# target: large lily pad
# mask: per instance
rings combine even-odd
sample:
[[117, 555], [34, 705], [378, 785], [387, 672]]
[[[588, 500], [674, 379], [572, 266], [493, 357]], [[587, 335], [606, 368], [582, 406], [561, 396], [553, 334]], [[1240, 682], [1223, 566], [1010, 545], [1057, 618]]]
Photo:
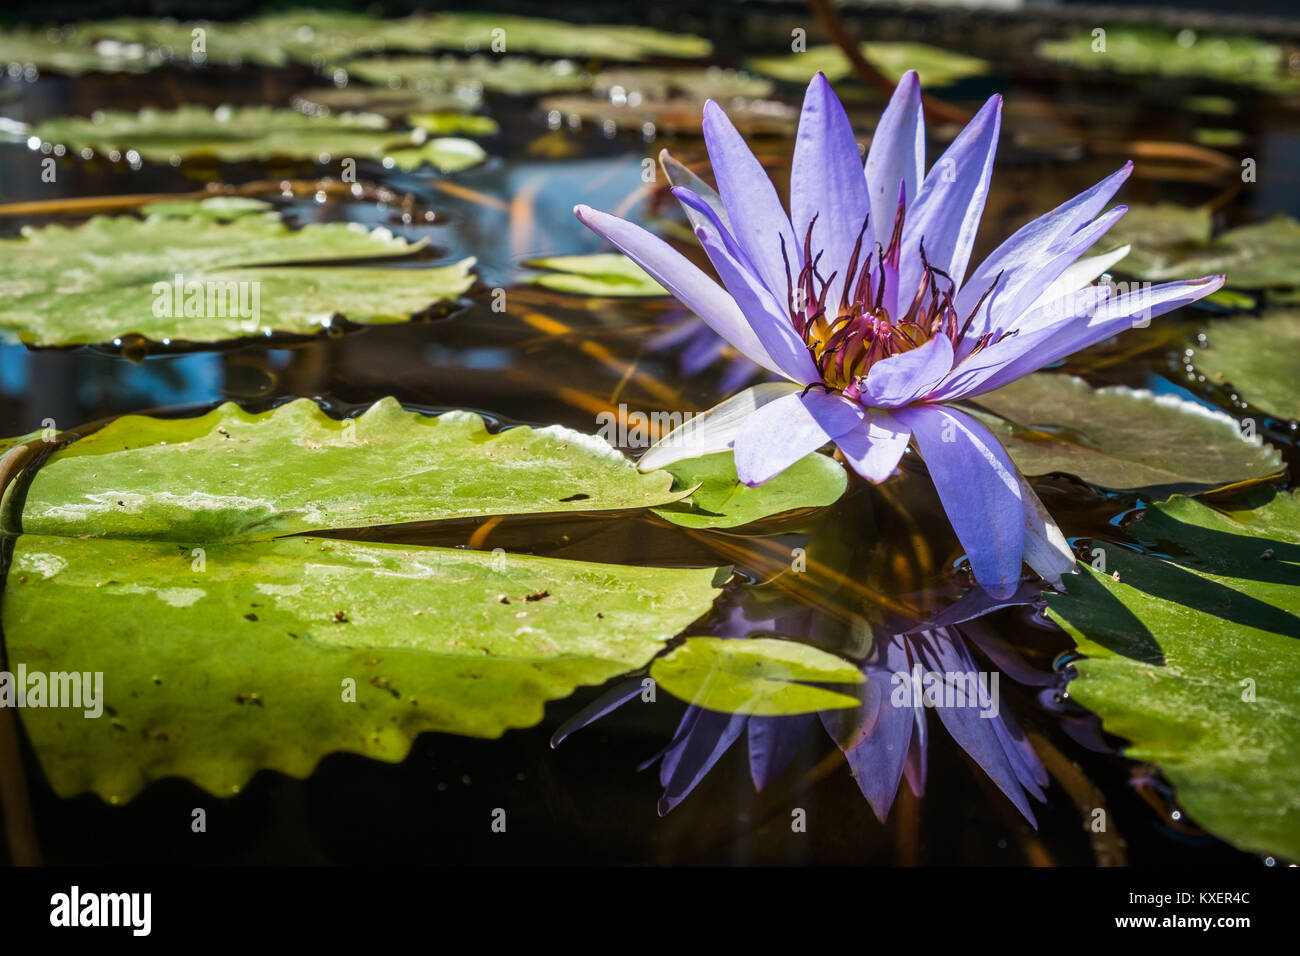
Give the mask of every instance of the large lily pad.
[[657, 514], [673, 523], [692, 528], [728, 528], [741, 526], [768, 517], [800, 509], [828, 506], [838, 500], [847, 486], [847, 472], [843, 466], [828, 456], [817, 453], [810, 454], [763, 485], [753, 488], [740, 483], [735, 470], [734, 456], [730, 451], [676, 462], [665, 469], [674, 475], [674, 488], [690, 490], [690, 497], [674, 504], [655, 509]]
[[[260, 768], [305, 777], [328, 752], [349, 751], [388, 761], [402, 760], [418, 732], [437, 731], [487, 737], [540, 721], [545, 702], [642, 666], [674, 635], [707, 610], [716, 592], [713, 570], [640, 568], [308, 537], [225, 544], [24, 535], [17, 544], [2, 608], [9, 658], [32, 670], [102, 672], [105, 716], [83, 720], [80, 712], [23, 708], [22, 721], [51, 786], [65, 797], [90, 789], [114, 803], [128, 799], [150, 781], [178, 774], [219, 795], [234, 793]], [[205, 547], [205, 569], [195, 572], [191, 547]]]
[[616, 252], [583, 255], [555, 256], [529, 260], [528, 265], [548, 271], [531, 278], [538, 285], [556, 291], [588, 296], [642, 297], [668, 295], [667, 291], [638, 265], [625, 255]]
[[1153, 282], [1225, 273], [1227, 285], [1238, 288], [1292, 288], [1300, 284], [1300, 222], [1283, 214], [1259, 223], [1231, 229], [1211, 240], [1211, 218], [1208, 209], [1162, 205], [1133, 207], [1106, 236], [1106, 248], [1119, 244], [1131, 244], [1131, 251], [1115, 269]]
[[1105, 31], [1105, 50], [1099, 50], [1093, 27], [1063, 39], [1042, 41], [1037, 48], [1038, 56], [1082, 69], [1211, 79], [1276, 92], [1293, 92], [1300, 88], [1300, 79], [1288, 67], [1286, 52], [1281, 46], [1249, 36], [1226, 34], [1199, 34], [1189, 28], [1175, 32], [1153, 27], [1127, 26], [1106, 26]]
[[[211, 109], [184, 105], [176, 110], [100, 111], [89, 117], [60, 117], [47, 120], [32, 128], [32, 138], [79, 152], [91, 151], [110, 157], [124, 157], [133, 152], [143, 160], [174, 163], [202, 159], [230, 162], [278, 159], [337, 163], [345, 158], [381, 161], [386, 165], [413, 168], [436, 158], [440, 139], [429, 140], [423, 130], [393, 131], [384, 117], [373, 113], [304, 113], [297, 110], [259, 106]], [[452, 169], [469, 165], [458, 159]], [[486, 158], [480, 149], [473, 162]]]
[[[397, 259], [419, 251], [423, 245], [350, 224], [314, 224], [292, 231], [274, 214], [250, 215], [246, 208], [230, 223], [217, 223], [183, 205], [153, 209], [144, 221], [131, 216], [96, 217], [77, 227], [54, 225], [27, 230], [20, 239], [0, 240], [0, 328], [9, 329], [30, 345], [65, 345], [114, 341], [132, 333], [153, 340], [217, 341], [273, 331], [308, 335], [332, 324], [339, 315], [363, 325], [400, 322], [465, 293], [473, 283], [472, 259], [434, 268], [396, 269], [349, 264], [358, 260]], [[175, 293], [177, 275], [181, 276], [181, 295]], [[257, 293], [257, 316], [253, 316], [253, 293]], [[236, 307], [241, 290], [244, 308]]]
[[1141, 491], [1155, 497], [1178, 493], [1199, 493], [1243, 480], [1269, 477], [1281, 471], [1281, 458], [1274, 448], [1245, 436], [1232, 417], [1175, 396], [1157, 396], [1148, 391], [1121, 387], [1094, 389], [1079, 378], [1041, 372], [979, 397], [976, 415], [992, 429], [1022, 473], [1036, 475], [1061, 471], [1110, 490]]
[[[884, 41], [861, 43], [861, 53], [883, 73], [896, 81], [909, 69], [916, 69], [924, 87], [935, 88], [950, 85], [962, 79], [987, 73], [990, 65], [985, 60], [921, 43]], [[748, 69], [786, 82], [806, 83], [811, 75], [820, 70], [833, 82], [846, 78], [853, 73], [852, 65], [839, 47], [832, 45], [812, 46], [805, 51], [777, 56], [752, 58], [747, 63]]]
[[9, 658], [32, 671], [102, 672], [104, 717], [90, 720], [61, 709], [23, 708], [24, 725], [53, 789], [66, 796], [90, 789], [113, 801], [127, 800], [151, 780], [179, 774], [218, 794], [235, 793], [258, 768], [303, 776], [327, 753], [344, 750], [388, 760], [403, 759], [415, 734], [430, 730], [489, 737], [539, 721], [545, 702], [646, 664], [672, 636], [708, 611], [721, 583], [721, 569], [640, 568], [512, 555], [296, 535], [452, 517], [613, 509], [662, 503], [678, 498], [667, 473], [640, 475], [631, 463], [595, 439], [555, 427], [488, 433], [480, 417], [459, 411], [426, 418], [385, 399], [351, 422], [328, 419], [314, 403], [301, 400], [257, 416], [227, 405], [199, 418], [171, 420], [127, 416], [57, 452], [27, 482], [12, 485], [5, 504], [7, 531], [19, 532], [2, 605]]
[[677, 697], [702, 708], [729, 713], [763, 716], [780, 716], [859, 706], [858, 698], [814, 684], [858, 684], [864, 681], [861, 671], [853, 664], [806, 644], [767, 638], [736, 640], [696, 636], [654, 662], [650, 672], [657, 684]]
[[[386, 20], [363, 13], [305, 10], [269, 14], [244, 22], [175, 21], [163, 19], [122, 19], [46, 29], [20, 29], [0, 32], [0, 63], [14, 63], [62, 73], [144, 71], [171, 63], [193, 66], [255, 64], [275, 67], [298, 61], [325, 69], [356, 55], [385, 51], [425, 52], [435, 50], [502, 52], [633, 60], [659, 55], [687, 58], [706, 56], [712, 48], [708, 41], [688, 34], [631, 26], [583, 24], [491, 13], [441, 13]], [[196, 49], [196, 30], [201, 30], [201, 50]]]
[[360, 59], [346, 63], [344, 67], [352, 77], [392, 88], [431, 92], [467, 91], [472, 98], [479, 90], [515, 95], [524, 95], [584, 88], [590, 81], [569, 61], [540, 63], [521, 57], [500, 57], [478, 56], [463, 58], [447, 56], [437, 58], [410, 56]]
[[1130, 741], [1128, 756], [1158, 764], [1176, 788], [1178, 799], [1193, 821], [1242, 848], [1300, 859], [1300, 741], [1295, 732], [1300, 695], [1300, 500], [1295, 495], [1268, 491], [1257, 508], [1224, 513], [1182, 496], [1148, 510], [1125, 530], [1148, 552], [1138, 553], [1126, 547], [1104, 547], [1105, 570], [1082, 566], [1083, 574], [1067, 583], [1069, 594], [1048, 596], [1050, 610], [1088, 657], [1077, 662], [1078, 677], [1069, 684], [1072, 697], [1101, 715], [1105, 729]]
[[1300, 366], [1300, 309], [1273, 309], [1257, 319], [1245, 316], [1209, 322], [1205, 332], [1205, 347], [1198, 350], [1193, 357], [1194, 366], [1216, 384], [1231, 384], [1243, 401], [1282, 417], [1300, 420], [1300, 387], [1296, 380], [1296, 371]]
[[218, 541], [256, 539], [315, 531], [507, 514], [609, 511], [665, 505], [685, 496], [667, 472], [638, 473], [634, 465], [600, 439], [561, 428], [514, 428], [492, 436], [479, 416], [464, 411], [429, 417], [405, 410], [393, 399], [383, 399], [354, 420], [332, 420], [313, 402], [303, 399], [254, 415], [229, 402], [199, 417], [173, 420], [130, 415], [118, 419], [53, 455], [27, 486], [21, 517], [6, 515], [6, 530], [50, 535]]

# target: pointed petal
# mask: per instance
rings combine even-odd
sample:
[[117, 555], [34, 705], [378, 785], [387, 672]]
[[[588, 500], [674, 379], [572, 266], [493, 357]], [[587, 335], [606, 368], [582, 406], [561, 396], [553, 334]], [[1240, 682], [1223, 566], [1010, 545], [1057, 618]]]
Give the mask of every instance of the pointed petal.
[[662, 468], [680, 460], [730, 450], [740, 427], [758, 408], [799, 390], [799, 386], [786, 382], [775, 382], [756, 385], [726, 400], [713, 408], [692, 417], [663, 437], [644, 454], [638, 462], [638, 469], [644, 472]]
[[[984, 293], [1002, 272], [1009, 277], [1023, 270], [1032, 273], [1053, 256], [1059, 243], [1092, 221], [1129, 176], [1133, 168], [1131, 162], [1092, 187], [1022, 227], [1004, 242], [979, 265], [959, 291], [955, 303], [960, 315], [967, 316]], [[970, 328], [970, 338], [977, 338], [989, 329], [977, 318]]]
[[565, 722], [555, 731], [550, 741], [550, 747], [555, 748], [574, 732], [587, 726], [638, 696], [644, 689], [640, 678], [620, 682], [604, 693]]
[[688, 260], [662, 240], [637, 225], [580, 204], [573, 209], [577, 218], [631, 258], [679, 300], [704, 320], [711, 328], [754, 362], [771, 371], [782, 374], [773, 359], [768, 355], [733, 297]]
[[919, 405], [897, 410], [893, 413], [912, 430], [947, 515], [969, 559], [977, 581], [995, 598], [1013, 594], [1020, 582], [1025, 518], [1015, 467], [991, 432], [971, 417], [957, 410], [935, 405]]
[[658, 813], [663, 816], [685, 799], [740, 735], [748, 718], [744, 715], [733, 715], [701, 710], [698, 717], [670, 763], [665, 755], [665, 765], [672, 768], [664, 782], [665, 789], [658, 803]]
[[1062, 587], [1062, 574], [1077, 572], [1075, 557], [1064, 536], [1032, 488], [1018, 470], [1015, 475], [1019, 481], [1024, 510], [1025, 531], [1024, 536], [1024, 562], [1056, 589]]
[[[715, 189], [669, 153], [666, 148], [660, 151], [660, 164], [670, 185], [674, 187], [681, 186], [689, 189], [698, 196], [713, 209], [723, 227], [734, 235], [734, 231], [721, 198]], [[686, 213], [694, 228], [696, 223], [692, 216], [697, 215], [693, 210], [687, 208]]]
[[[946, 730], [1031, 823], [1036, 826], [1035, 818], [1014, 763], [1005, 751], [996, 726], [1001, 718], [980, 716], [988, 711], [988, 700], [982, 690], [978, 706], [960, 705], [934, 707]], [[973, 674], [982, 676], [964, 647], [955, 639], [939, 636], [932, 631], [924, 656], [928, 669], [945, 674]]]
[[914, 198], [924, 175], [925, 136], [920, 82], [915, 71], [910, 69], [901, 78], [873, 134], [865, 165], [865, 178], [868, 184], [871, 219], [871, 232], [882, 245], [887, 244], [895, 217], [900, 182], [904, 187], [906, 196]]
[[[795, 331], [787, 308], [770, 292], [753, 271], [750, 261], [738, 259], [744, 252], [712, 217], [712, 213], [705, 204], [696, 209], [711, 221], [696, 227], [696, 234], [723, 282], [748, 320], [750, 328], [780, 374], [804, 385], [821, 380], [806, 345]], [[690, 203], [692, 194], [683, 189], [676, 189], [683, 201]]]
[[834, 440], [844, 458], [856, 472], [869, 481], [879, 483], [890, 477], [907, 446], [911, 433], [909, 429], [886, 411], [879, 409], [868, 409], [867, 418], [851, 430]]
[[801, 247], [769, 177], [724, 112], [714, 101], [708, 100], [703, 109], [703, 131], [718, 189], [736, 237], [758, 269], [761, 279], [771, 293], [783, 297], [786, 286], [785, 266], [781, 254], [781, 240], [783, 236], [792, 265], [799, 261]]
[[915, 290], [921, 276], [921, 262], [917, 250], [922, 241], [931, 265], [945, 271], [960, 287], [967, 266], [986, 200], [1000, 128], [1001, 96], [991, 97], [930, 170], [908, 212], [904, 233], [903, 268], [900, 278], [900, 289]]
[[869, 211], [869, 202], [861, 155], [850, 123], [842, 105], [822, 73], [818, 72], [809, 84], [803, 104], [793, 156], [790, 194], [791, 222], [797, 235], [804, 236], [813, 217], [817, 217], [812, 236], [811, 256], [824, 253], [820, 273], [831, 279], [826, 297], [828, 303], [838, 303], [846, 278], [845, 272], [855, 243]]
[[1029, 307], [1026, 311], [1031, 311], [1041, 306], [1086, 287], [1107, 272], [1127, 255], [1131, 249], [1131, 245], [1124, 245], [1108, 253], [1089, 256], [1078, 259], [1068, 268], [1050, 285], [1042, 293]]
[[806, 394], [799, 392], [787, 394], [759, 408], [742, 425], [734, 441], [736, 471], [741, 481], [752, 487], [763, 483], [812, 452], [843, 435], [863, 420], [867, 411], [859, 404], [839, 395], [811, 389]]
[[766, 717], [751, 716], [747, 727], [751, 775], [756, 790], [762, 791], [786, 769], [797, 755], [802, 746], [813, 718], [812, 714], [794, 716]]
[[[996, 335], [1015, 329], [1020, 333], [1031, 330], [1044, 314], [1032, 309], [1032, 303], [1042, 294], [1042, 290], [1052, 285], [1127, 212], [1127, 207], [1121, 205], [1112, 209], [1058, 244], [1053, 255], [1040, 261], [1032, 268], [1024, 268], [1003, 277], [992, 294], [986, 297], [971, 322], [958, 351], [959, 358], [969, 354], [978, 338], [974, 330], [978, 327]], [[1061, 294], [1066, 295], [1081, 289], [1078, 284]]]
[[873, 407], [894, 408], [909, 404], [925, 396], [945, 378], [952, 368], [954, 355], [951, 342], [945, 334], [939, 334], [917, 348], [876, 362], [869, 371], [862, 392], [862, 402]]
[[1167, 283], [1111, 297], [1107, 286], [1090, 286], [1034, 311], [1047, 315], [1027, 317], [1023, 322], [1033, 330], [1005, 338], [958, 364], [951, 375], [935, 392], [936, 400], [950, 401], [985, 393], [1135, 326], [1148, 324], [1151, 319], [1209, 295], [1223, 285], [1224, 276], [1211, 276], [1198, 279]]

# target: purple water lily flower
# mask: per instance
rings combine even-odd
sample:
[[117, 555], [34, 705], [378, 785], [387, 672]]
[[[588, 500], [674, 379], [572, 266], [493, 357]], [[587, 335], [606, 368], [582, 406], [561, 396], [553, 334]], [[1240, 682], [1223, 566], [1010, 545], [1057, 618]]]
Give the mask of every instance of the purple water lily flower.
[[904, 75], [883, 114], [864, 164], [846, 113], [823, 75], [813, 78], [804, 101], [791, 172], [789, 216], [761, 166], [717, 103], [705, 103], [703, 127], [718, 192], [664, 154], [664, 169], [723, 286], [645, 229], [582, 205], [575, 208], [578, 218], [634, 260], [743, 354], [785, 381], [759, 384], [692, 419], [648, 451], [638, 466], [648, 471], [688, 457], [733, 449], [738, 476], [748, 485], [760, 485], [829, 441], [865, 479], [879, 483], [890, 476], [909, 442], [916, 444], [979, 583], [998, 598], [1015, 592], [1025, 562], [1054, 585], [1075, 564], [1065, 540], [993, 434], [973, 417], [947, 404], [988, 392], [1107, 338], [1134, 324], [1201, 298], [1221, 287], [1223, 276], [1150, 286], [1122, 294], [1094, 282], [1128, 250], [1082, 258], [1126, 209], [1102, 210], [1133, 168], [1130, 164], [1015, 233], [970, 273], [967, 267], [989, 186], [1000, 122], [1001, 97], [991, 97], [926, 175], [921, 94], [917, 75]]

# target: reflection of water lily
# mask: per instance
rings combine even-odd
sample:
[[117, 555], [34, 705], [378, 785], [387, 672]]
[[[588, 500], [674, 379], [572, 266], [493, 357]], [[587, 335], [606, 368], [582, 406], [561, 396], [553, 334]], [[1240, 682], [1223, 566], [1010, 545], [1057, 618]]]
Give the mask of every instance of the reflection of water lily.
[[864, 168], [848, 117], [822, 74], [813, 79], [804, 102], [791, 173], [791, 214], [787, 216], [766, 173], [716, 103], [705, 104], [703, 127], [719, 193], [669, 159], [665, 163], [690, 222], [726, 288], [720, 287], [666, 243], [637, 226], [581, 205], [577, 217], [636, 261], [742, 353], [787, 381], [760, 384], [729, 399], [651, 449], [640, 463], [647, 470], [687, 457], [734, 448], [737, 472], [746, 484], [759, 485], [827, 442], [834, 442], [849, 465], [876, 483], [889, 477], [911, 439], [924, 459], [978, 581], [995, 596], [1010, 594], [1021, 577], [1022, 559], [1053, 583], [1074, 564], [1064, 539], [992, 433], [974, 418], [945, 404], [990, 391], [1153, 316], [1201, 298], [1222, 285], [1222, 276], [1164, 284], [1118, 295], [1093, 281], [1128, 250], [1080, 259], [1125, 210], [1101, 211], [1131, 171], [1131, 164], [1018, 231], [967, 276], [967, 267], [989, 185], [1000, 121], [1000, 96], [990, 99], [926, 175], [920, 85], [911, 72], [899, 84], [875, 132]]
[[[1012, 714], [996, 700], [991, 708], [987, 698], [956, 703], [937, 694], [930, 702], [906, 691], [904, 677], [920, 672], [948, 675], [980, 673], [966, 641], [977, 644], [1008, 678], [1030, 685], [1049, 685], [1055, 678], [1030, 668], [1016, 652], [984, 629], [974, 626], [965, 632], [949, 627], [893, 636], [876, 644], [861, 666], [867, 680], [855, 690], [862, 702], [861, 707], [794, 716], [762, 717], [722, 713], [689, 705], [668, 746], [657, 756], [662, 793], [658, 811], [666, 813], [687, 797], [729, 748], [744, 735], [747, 741], [751, 774], [755, 789], [762, 790], [788, 768], [818, 719], [845, 755], [862, 792], [882, 823], [887, 817], [903, 776], [917, 797], [924, 793], [929, 735], [926, 710], [936, 710], [942, 726], [1032, 824], [1036, 822], [1027, 796], [1042, 800], [1048, 776]], [[633, 680], [617, 686], [558, 730], [554, 743], [644, 693], [641, 680]]]

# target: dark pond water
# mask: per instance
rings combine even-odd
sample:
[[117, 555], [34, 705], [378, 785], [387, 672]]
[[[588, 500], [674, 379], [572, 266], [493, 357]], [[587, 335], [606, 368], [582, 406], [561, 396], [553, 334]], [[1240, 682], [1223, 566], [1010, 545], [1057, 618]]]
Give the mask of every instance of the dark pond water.
[[[51, 793], [30, 750], [23, 754], [41, 851], [48, 862], [291, 862], [1020, 863], [1253, 863], [1178, 819], [1157, 774], [1102, 747], [1094, 723], [1060, 696], [1068, 664], [1055, 684], [1042, 690], [1004, 683], [1005, 705], [1036, 738], [1055, 778], [1035, 832], [946, 734], [933, 730], [927, 796], [918, 801], [903, 787], [888, 822], [879, 824], [825, 734], [811, 732], [795, 765], [767, 790], [755, 794], [741, 745], [733, 748], [684, 803], [660, 819], [656, 773], [635, 768], [669, 742], [682, 711], [676, 703], [630, 704], [551, 749], [549, 736], [601, 689], [551, 704], [541, 725], [490, 741], [426, 734], [398, 766], [335, 754], [304, 782], [262, 772], [238, 797], [219, 802], [181, 780], [155, 784], [126, 807], [109, 807], [93, 796], [61, 801]], [[298, 223], [351, 220], [430, 240], [433, 261], [476, 255], [481, 283], [450, 316], [313, 338], [160, 353], [138, 346], [31, 351], [15, 344], [0, 346], [0, 432], [24, 434], [51, 417], [63, 426], [144, 410], [187, 414], [231, 398], [254, 409], [308, 395], [342, 415], [389, 394], [421, 410], [474, 409], [505, 425], [559, 423], [590, 433], [604, 408], [703, 410], [718, 399], [725, 364], [685, 374], [674, 352], [647, 346], [678, 313], [668, 301], [583, 301], [515, 284], [524, 258], [598, 250], [601, 243], [570, 214], [575, 202], [647, 216], [677, 216], [662, 193], [644, 197], [641, 161], [666, 146], [686, 162], [704, 158], [699, 138], [606, 134], [590, 125], [556, 134], [533, 100], [488, 96], [488, 109], [504, 132], [486, 141], [492, 160], [449, 178], [362, 170], [373, 189], [361, 201], [316, 201], [310, 181], [330, 171], [309, 165], [275, 169], [249, 164], [210, 169], [88, 161], [62, 164], [57, 184], [41, 183], [38, 154], [18, 145], [0, 147], [0, 203], [193, 190], [216, 178], [235, 186], [259, 183]], [[884, 625], [923, 617], [951, 601], [965, 584], [960, 552], [921, 468], [912, 463], [884, 490], [859, 484], [827, 515], [788, 518], [739, 533], [700, 535], [651, 519], [634, 528], [595, 516], [444, 525], [406, 531], [400, 540], [617, 562], [671, 565], [735, 564], [739, 575], [711, 624], [732, 637], [725, 610], [760, 599], [778, 609], [787, 634], [836, 651], [852, 647], [855, 616]], [[1124, 195], [1127, 202], [1218, 202], [1225, 225], [1282, 211], [1300, 215], [1300, 112], [1264, 108], [1241, 91], [1202, 83], [1088, 78], [1005, 56], [1005, 39], [975, 30], [947, 36], [898, 19], [878, 27], [992, 58], [993, 73], [943, 91], [948, 100], [969, 107], [994, 91], [1006, 94], [1007, 120], [977, 257], [1023, 222], [1103, 177], [1144, 141], [1190, 142], [1198, 119], [1181, 104], [1190, 93], [1216, 92], [1238, 102], [1230, 122], [1272, 176], [1247, 192], [1197, 162], [1142, 160]], [[290, 105], [294, 92], [319, 83], [308, 70], [166, 70], [145, 76], [42, 77], [36, 84], [5, 82], [6, 115], [29, 123], [53, 115], [189, 103]], [[1093, 350], [1068, 367], [1096, 384], [1120, 383], [1187, 395], [1229, 409], [1231, 399], [1185, 377], [1177, 357], [1197, 331], [1195, 313]], [[1106, 537], [1138, 500], [1101, 494], [1059, 477], [1035, 482], [1038, 492], [1070, 538]], [[997, 612], [985, 624], [1048, 673], [1071, 643], [1027, 606]], [[838, 560], [789, 582], [789, 550], [814, 533], [837, 543]], [[718, 63], [736, 62], [745, 43], [769, 50], [786, 25], [777, 17], [724, 44]], [[466, 823], [496, 806], [511, 806], [511, 841]], [[772, 137], [758, 147], [780, 183], [786, 179], [791, 142]], [[849, 82], [841, 85], [853, 111], [875, 115], [880, 98]], [[1089, 833], [1081, 807], [1106, 806], [1114, 823], [1108, 836]], [[3, 234], [74, 215], [0, 217]], [[195, 805], [209, 807], [209, 835], [177, 827]], [[792, 834], [789, 808], [802, 806], [816, 825]], [[508, 287], [508, 311], [492, 311], [490, 289]], [[302, 181], [284, 195], [279, 180]]]

